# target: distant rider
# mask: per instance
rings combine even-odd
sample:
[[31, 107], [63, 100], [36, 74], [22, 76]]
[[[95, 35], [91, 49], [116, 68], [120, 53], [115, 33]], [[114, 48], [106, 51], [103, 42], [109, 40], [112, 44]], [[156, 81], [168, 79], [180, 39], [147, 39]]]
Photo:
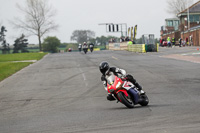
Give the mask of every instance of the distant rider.
[[83, 44], [83, 50], [85, 54], [88, 52], [88, 46], [85, 41]]
[[81, 52], [82, 46], [82, 44], [79, 44], [78, 48], [79, 50], [79, 52]]
[[87, 44], [86, 43], [85, 41], [83, 44], [83, 48], [88, 48]]
[[[127, 74], [129, 75], [126, 75], [126, 71], [125, 70], [114, 67], [109, 67], [109, 64], [106, 62], [101, 62], [99, 66], [99, 69], [102, 74], [101, 79], [101, 80], [103, 83], [105, 89], [107, 92], [107, 83], [106, 76], [111, 72], [115, 75], [119, 77], [123, 77], [125, 78], [132, 83], [137, 87], [138, 91], [141, 91], [142, 89], [142, 88], [136, 81], [133, 77], [134, 76]], [[107, 99], [111, 101], [116, 99], [109, 93], [108, 94]]]
[[90, 43], [89, 46], [91, 53], [93, 51], [94, 45], [93, 43]]

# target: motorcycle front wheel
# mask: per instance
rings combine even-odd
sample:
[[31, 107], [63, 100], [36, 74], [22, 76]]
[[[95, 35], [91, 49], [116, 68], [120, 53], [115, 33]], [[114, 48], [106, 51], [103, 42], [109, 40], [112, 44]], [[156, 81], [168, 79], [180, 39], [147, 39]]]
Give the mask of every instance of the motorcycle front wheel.
[[118, 95], [118, 97], [125, 106], [129, 108], [134, 108], [134, 104], [130, 96], [127, 97], [123, 92], [120, 92], [116, 95]]
[[84, 52], [86, 55], [87, 52], [84, 48]]

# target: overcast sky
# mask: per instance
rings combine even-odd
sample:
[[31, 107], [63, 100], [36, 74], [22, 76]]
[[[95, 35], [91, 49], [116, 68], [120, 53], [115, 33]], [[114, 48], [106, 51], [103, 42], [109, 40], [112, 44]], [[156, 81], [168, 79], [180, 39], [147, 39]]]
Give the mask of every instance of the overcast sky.
[[[107, 33], [105, 26], [97, 25], [100, 23], [127, 23], [127, 27], [138, 25], [138, 33], [136, 37], [137, 38], [141, 37], [143, 33], [144, 34], [155, 34], [155, 37], [158, 38], [160, 37], [160, 27], [165, 24], [165, 19], [174, 17], [166, 12], [167, 5], [166, 0], [49, 0], [49, 4], [51, 4], [53, 8], [57, 11], [55, 18], [55, 20], [59, 27], [57, 31], [49, 33], [45, 36], [55, 36], [59, 38], [63, 42], [70, 42], [70, 36], [74, 30], [91, 30], [96, 33], [96, 37], [102, 35], [107, 36], [109, 35], [118, 36], [122, 35], [119, 33]], [[6, 39], [8, 43], [13, 44], [15, 39], [21, 35], [21, 33], [12, 27], [8, 20], [14, 20], [14, 17], [18, 17], [23, 18], [22, 14], [20, 12], [16, 7], [16, 3], [24, 5], [25, 0], [0, 0], [0, 23], [6, 27], [8, 31], [6, 34]], [[28, 38], [30, 43], [38, 44], [37, 37], [33, 36]]]

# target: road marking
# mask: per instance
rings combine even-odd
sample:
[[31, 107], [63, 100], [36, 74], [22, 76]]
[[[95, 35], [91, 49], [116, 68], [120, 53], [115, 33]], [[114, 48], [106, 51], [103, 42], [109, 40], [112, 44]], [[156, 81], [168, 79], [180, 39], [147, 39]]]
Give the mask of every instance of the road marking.
[[185, 56], [187, 55], [183, 56], [185, 55], [172, 54], [170, 55], [161, 56], [159, 57], [165, 58], [169, 58], [179, 60], [188, 61], [193, 63], [197, 63], [200, 64], [200, 58], [199, 57], [191, 56]]
[[200, 55], [200, 53], [189, 53], [185, 54], [180, 54], [185, 56], [186, 55]]
[[85, 85], [87, 88], [88, 84], [86, 81], [87, 80], [85, 74], [81, 68], [80, 69], [80, 64], [76, 65], [78, 66], [79, 70], [82, 74], [82, 76], [84, 80]]
[[84, 73], [82, 73], [82, 75], [85, 82], [86, 80], [86, 78]]
[[117, 60], [119, 59], [113, 56], [112, 57], [113, 59]]

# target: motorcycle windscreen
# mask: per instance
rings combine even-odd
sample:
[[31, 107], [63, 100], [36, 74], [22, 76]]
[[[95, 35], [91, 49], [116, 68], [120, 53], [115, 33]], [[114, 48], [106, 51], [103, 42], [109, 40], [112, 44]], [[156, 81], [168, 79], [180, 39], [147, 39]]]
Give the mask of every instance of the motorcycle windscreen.
[[107, 79], [107, 83], [110, 85], [112, 85], [114, 83], [115, 79], [115, 75], [111, 72], [107, 75], [106, 76], [105, 78]]

